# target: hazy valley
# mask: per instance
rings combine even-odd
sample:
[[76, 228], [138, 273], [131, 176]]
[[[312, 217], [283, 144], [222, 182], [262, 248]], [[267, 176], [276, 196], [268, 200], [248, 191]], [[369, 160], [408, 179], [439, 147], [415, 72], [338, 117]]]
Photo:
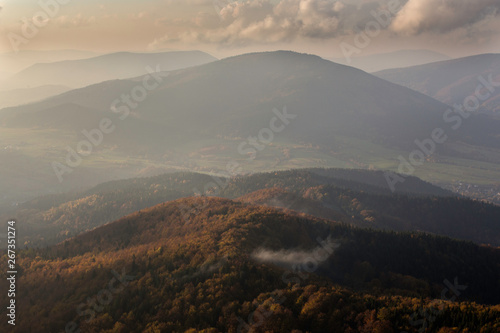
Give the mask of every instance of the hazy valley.
[[75, 2], [52, 0], [35, 2], [5, 2], [0, 5], [0, 131], [0, 304], [3, 308], [0, 332], [47, 333], [493, 333], [500, 332], [500, 45], [500, 5], [494, 1], [437, 0], [373, 1], [348, 0], [136, 1]]

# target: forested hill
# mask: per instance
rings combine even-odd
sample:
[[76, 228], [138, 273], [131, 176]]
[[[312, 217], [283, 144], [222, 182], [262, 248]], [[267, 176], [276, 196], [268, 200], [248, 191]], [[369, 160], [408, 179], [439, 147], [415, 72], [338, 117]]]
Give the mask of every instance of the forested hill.
[[[398, 332], [402, 330], [415, 333], [422, 327], [414, 324], [420, 313], [433, 310], [435, 320], [428, 321], [430, 333], [444, 327], [468, 328], [472, 332], [493, 332], [500, 327], [500, 307], [476, 304], [499, 302], [500, 250], [429, 235], [375, 231], [356, 228], [330, 221], [285, 213], [270, 207], [254, 206], [225, 199], [201, 197], [181, 199], [140, 211], [58, 245], [42, 250], [25, 250], [19, 253], [18, 267], [21, 272], [17, 297], [19, 316], [31, 319], [20, 321], [11, 332], [62, 332], [67, 325], [78, 327], [84, 332], [236, 332], [238, 327], [247, 333], [247, 318], [253, 313], [268, 313], [261, 323], [252, 322], [256, 332], [290, 332], [297, 330], [304, 332]], [[90, 302], [103, 299], [103, 292], [120, 275], [124, 284], [119, 288], [114, 285], [111, 300], [93, 308]], [[197, 207], [198, 214], [184, 219], [183, 206]], [[447, 283], [458, 283], [459, 299], [446, 289]], [[444, 295], [458, 303], [443, 300], [431, 302], [429, 297], [440, 298]], [[2, 278], [1, 287], [7, 282]]]
[[[83, 193], [43, 197], [20, 206], [17, 211], [5, 219], [15, 216], [19, 221], [19, 239], [29, 247], [43, 246], [56, 243], [110, 222], [133, 212], [165, 202], [202, 193], [209, 196], [218, 196], [234, 199], [244, 196], [241, 200], [271, 206], [282, 207], [312, 215], [362, 227], [400, 231], [420, 231], [473, 241], [482, 244], [500, 245], [500, 207], [464, 198], [456, 198], [449, 192], [415, 178], [410, 178], [394, 193], [383, 187], [385, 179], [382, 172], [364, 170], [315, 169], [285, 171], [243, 176], [230, 179], [194, 173], [176, 173], [147, 178], [141, 178], [105, 183]], [[185, 214], [193, 213], [186, 209]]]

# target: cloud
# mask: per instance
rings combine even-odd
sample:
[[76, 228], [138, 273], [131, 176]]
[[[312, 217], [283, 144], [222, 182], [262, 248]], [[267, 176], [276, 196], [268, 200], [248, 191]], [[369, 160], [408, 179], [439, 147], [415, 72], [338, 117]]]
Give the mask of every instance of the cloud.
[[130, 14], [130, 19], [134, 21], [136, 21], [144, 19], [148, 17], [149, 15], [149, 13], [144, 11], [138, 13], [134, 13]]
[[[232, 44], [236, 45], [256, 43], [270, 43], [291, 41], [298, 38], [309, 39], [327, 39], [335, 37], [342, 33], [342, 12], [352, 12], [352, 5], [347, 5], [340, 1], [328, 0], [281, 0], [277, 1], [267, 0], [251, 0], [243, 2], [216, 0], [213, 13], [201, 13], [191, 20], [183, 24], [184, 29], [174, 34], [170, 28], [168, 35], [161, 38], [157, 38], [154, 44], [166, 43], [173, 41]], [[162, 22], [167, 25], [173, 22]]]
[[263, 263], [272, 263], [287, 268], [295, 269], [298, 267], [306, 267], [312, 265], [318, 265], [329, 257], [341, 244], [328, 238], [326, 242], [314, 249], [309, 251], [299, 250], [280, 250], [276, 251], [260, 248], [254, 251], [251, 256], [253, 259]]
[[86, 27], [96, 22], [96, 17], [94, 16], [87, 17], [83, 15], [80, 13], [76, 14], [78, 15], [72, 16], [61, 16], [56, 19], [56, 21], [59, 27], [63, 28], [82, 27]]
[[490, 17], [497, 15], [500, 8], [500, 2], [496, 0], [409, 0], [397, 15], [392, 24], [391, 28], [396, 32], [407, 35], [417, 35], [425, 32], [440, 33], [446, 33], [461, 28], [467, 28]]

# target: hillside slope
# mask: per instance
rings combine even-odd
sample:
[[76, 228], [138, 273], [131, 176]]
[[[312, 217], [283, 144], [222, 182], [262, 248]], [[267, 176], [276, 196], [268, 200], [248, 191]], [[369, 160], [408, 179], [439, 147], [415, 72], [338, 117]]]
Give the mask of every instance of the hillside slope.
[[[500, 90], [496, 84], [500, 84], [500, 54], [483, 54], [463, 58], [443, 61], [406, 68], [390, 69], [373, 73], [379, 77], [394, 83], [399, 84], [423, 93], [449, 105], [463, 105], [467, 97], [477, 94], [477, 97], [482, 96], [487, 96], [480, 103], [480, 108], [476, 111], [487, 111], [496, 112], [500, 111]], [[482, 88], [476, 93], [476, 88], [482, 84]]]
[[[24, 273], [18, 278], [18, 317], [28, 317], [13, 328], [12, 332], [77, 330], [78, 326], [82, 332], [184, 332], [188, 330], [210, 332], [233, 332], [251, 325], [258, 331], [289, 332], [296, 330], [314, 332], [347, 332], [378, 327], [382, 332], [401, 331], [417, 332], [420, 326], [413, 324], [414, 313], [438, 306], [435, 321], [430, 322], [431, 332], [446, 327], [492, 332], [499, 327], [499, 307], [478, 305], [467, 301], [499, 303], [500, 252], [494, 249], [432, 236], [378, 232], [358, 229], [321, 219], [302, 218], [267, 207], [250, 206], [219, 198], [188, 198], [140, 211], [56, 246], [37, 251], [31, 250], [20, 253], [18, 267]], [[447, 280], [459, 283], [461, 304], [443, 300], [432, 303], [428, 297], [444, 297]], [[186, 222], [182, 217], [181, 205], [207, 207]], [[267, 314], [261, 322], [244, 323], [256, 311]]]
[[386, 53], [382, 53], [363, 56], [352, 57], [349, 62], [344, 58], [336, 58], [332, 59], [333, 62], [348, 65], [371, 73], [388, 69], [407, 67], [430, 63], [439, 61], [450, 60], [448, 56], [429, 50], [420, 50], [402, 50]]
[[[279, 51], [241, 55], [191, 68], [160, 74], [156, 87], [127, 104], [125, 98], [144, 89], [144, 75], [134, 79], [108, 81], [68, 92], [35, 104], [3, 109], [0, 113], [0, 140], [12, 146], [17, 142], [25, 142], [14, 152], [34, 159], [47, 168], [42, 170], [45, 177], [39, 177], [35, 170], [25, 176], [34, 184], [39, 184], [47, 193], [61, 192], [98, 184], [95, 179], [112, 179], [117, 169], [130, 179], [144, 168], [167, 168], [215, 173], [227, 173], [227, 163], [237, 164], [244, 173], [306, 167], [324, 167], [401, 169], [401, 158], [409, 159], [409, 153], [421, 148], [416, 142], [426, 142], [427, 151], [430, 143], [433, 148], [415, 169], [414, 175], [435, 183], [446, 184], [465, 182], [476, 184], [490, 184], [500, 179], [500, 156], [498, 130], [500, 119], [485, 115], [472, 115], [457, 131], [443, 119], [447, 106], [429, 97], [353, 68], [333, 63], [312, 55]], [[88, 139], [82, 132], [98, 128], [100, 120], [105, 118], [112, 122], [113, 131], [104, 135], [101, 143], [92, 147], [92, 153], [82, 159], [80, 166], [62, 174], [54, 172], [53, 163], [65, 164], [69, 151]], [[24, 181], [12, 170], [7, 169], [0, 179], [9, 184]], [[432, 143], [431, 136], [437, 128], [442, 128], [445, 143]], [[11, 151], [2, 151], [2, 159], [15, 158]], [[65, 113], [79, 117], [64, 117]]]
[[68, 86], [74, 89], [109, 80], [129, 78], [147, 73], [146, 67], [151, 67], [154, 71], [158, 65], [162, 71], [168, 71], [195, 66], [211, 62], [217, 59], [201, 51], [182, 51], [177, 52], [143, 53], [118, 52], [84, 59], [68, 60], [35, 64], [10, 77], [5, 85], [12, 89], [16, 87], [21, 88], [42, 86], [47, 84]]
[[[19, 243], [31, 247], [38, 247], [56, 243], [105, 224], [131, 213], [160, 203], [194, 195], [221, 196], [253, 204], [284, 208], [313, 216], [334, 220], [360, 227], [400, 231], [419, 231], [473, 241], [480, 244], [500, 245], [500, 207], [464, 198], [457, 198], [451, 193], [415, 178], [408, 181], [395, 195], [380, 181], [385, 178], [381, 172], [362, 170], [314, 169], [310, 170], [296, 170], [250, 175], [230, 179], [194, 173], [175, 173], [152, 177], [110, 182], [81, 193], [42, 197], [23, 204], [3, 218], [6, 220], [13, 217], [22, 222], [18, 227]], [[199, 208], [181, 207], [185, 219], [197, 214]]]

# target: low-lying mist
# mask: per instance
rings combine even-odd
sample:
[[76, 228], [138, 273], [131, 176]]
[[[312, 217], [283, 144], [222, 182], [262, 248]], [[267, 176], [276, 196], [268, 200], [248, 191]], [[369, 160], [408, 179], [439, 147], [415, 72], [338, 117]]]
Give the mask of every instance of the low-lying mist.
[[255, 260], [262, 263], [271, 263], [289, 269], [295, 269], [300, 266], [305, 267], [318, 265], [328, 259], [340, 245], [339, 240], [332, 240], [329, 236], [326, 241], [318, 238], [319, 246], [311, 250], [295, 249], [288, 249], [274, 250], [262, 248], [258, 248], [252, 253], [251, 257]]

